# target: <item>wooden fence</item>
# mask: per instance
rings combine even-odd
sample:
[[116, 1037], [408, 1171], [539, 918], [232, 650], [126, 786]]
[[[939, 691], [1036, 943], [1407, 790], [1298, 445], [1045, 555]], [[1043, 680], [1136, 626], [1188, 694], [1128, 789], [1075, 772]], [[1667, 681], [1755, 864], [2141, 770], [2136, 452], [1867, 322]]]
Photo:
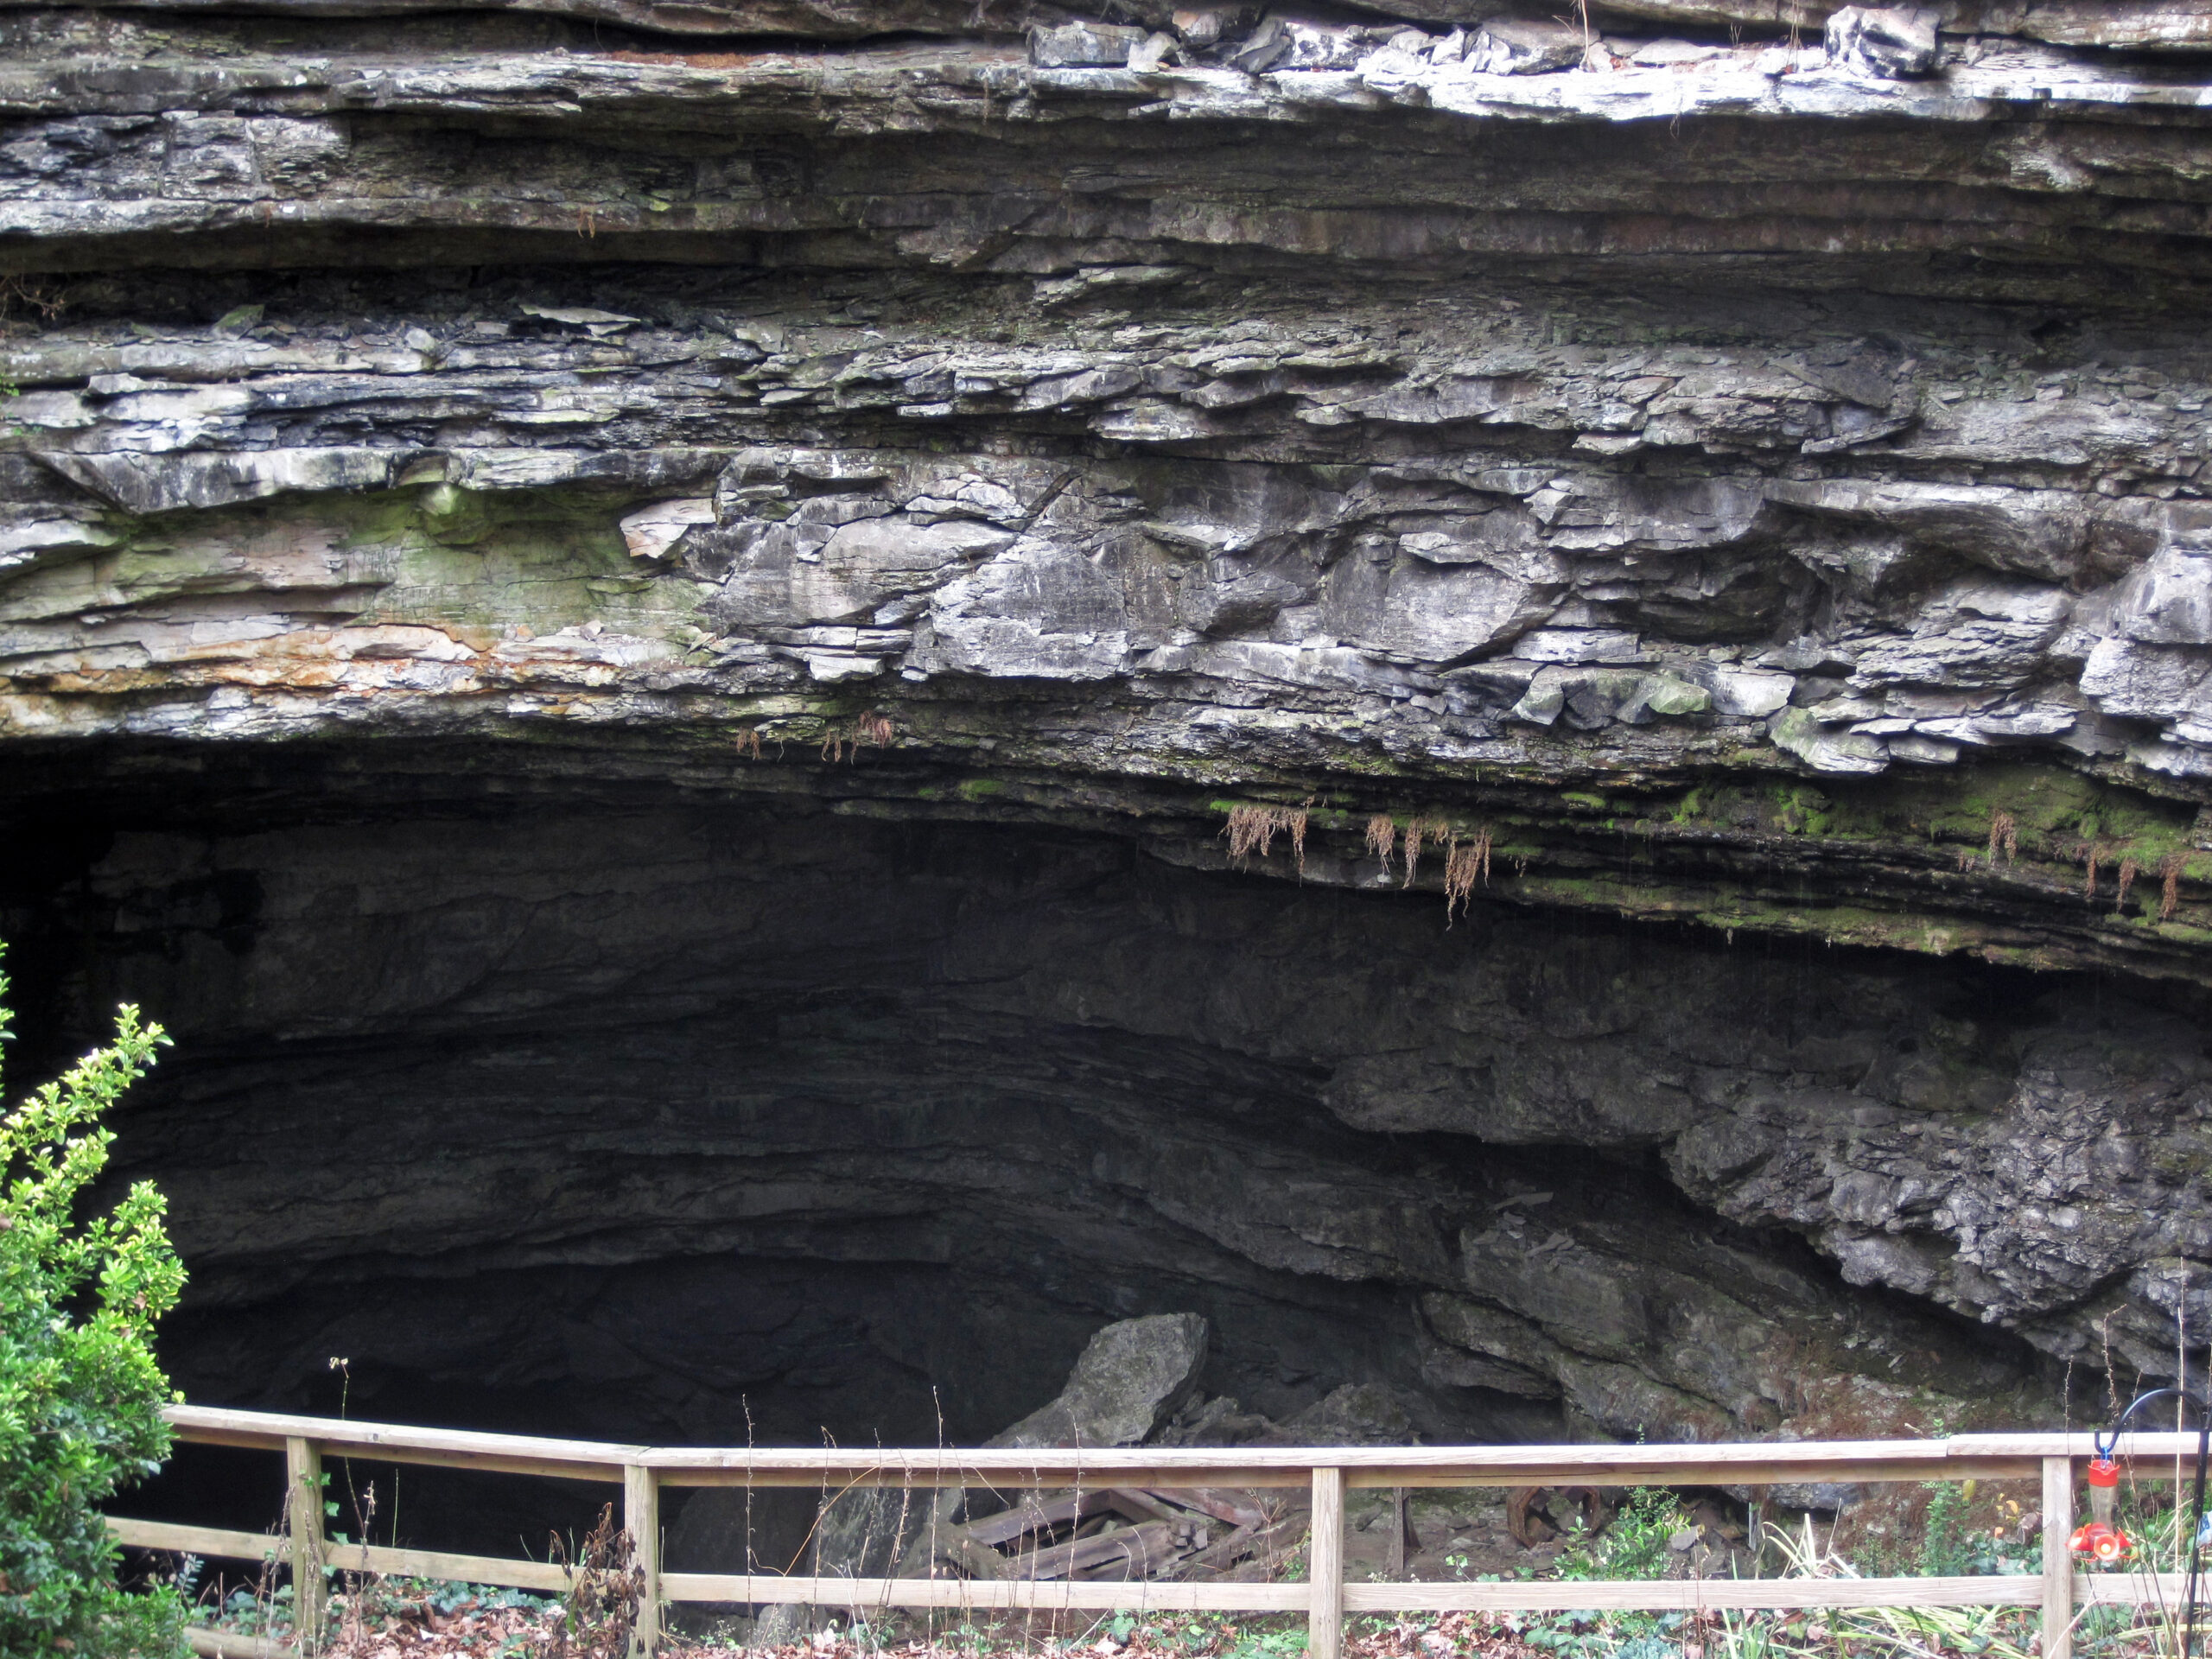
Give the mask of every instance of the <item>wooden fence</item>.
[[[2069, 1554], [2076, 1465], [2093, 1452], [2088, 1434], [1975, 1434], [1940, 1440], [1611, 1446], [883, 1450], [658, 1447], [419, 1428], [181, 1406], [167, 1412], [181, 1440], [282, 1453], [287, 1493], [282, 1536], [116, 1516], [109, 1524], [123, 1544], [221, 1559], [283, 1560], [290, 1567], [305, 1629], [317, 1629], [325, 1567], [560, 1592], [568, 1584], [562, 1567], [548, 1563], [333, 1541], [324, 1534], [321, 1461], [331, 1456], [600, 1482], [621, 1488], [622, 1515], [647, 1586], [635, 1645], [651, 1653], [668, 1602], [807, 1603], [857, 1609], [1224, 1611], [1306, 1613], [1312, 1659], [1340, 1659], [1344, 1615], [1385, 1611], [1796, 1609], [2018, 1605], [2040, 1606], [2044, 1659], [2069, 1659], [2075, 1607], [2091, 1602], [2178, 1601], [2179, 1574], [2077, 1573]], [[2041, 1478], [2043, 1526], [2041, 1575], [1637, 1581], [1346, 1582], [1344, 1573], [1346, 1489], [1550, 1485], [1764, 1485], [1809, 1482], [1924, 1482]], [[659, 1495], [668, 1487], [752, 1486], [843, 1491], [864, 1486], [990, 1488], [1003, 1491], [1099, 1487], [1310, 1488], [1312, 1503], [1307, 1582], [1284, 1583], [835, 1578], [662, 1572]], [[2120, 1451], [2133, 1459], [2195, 1457], [2195, 1434], [2128, 1434]], [[193, 1644], [201, 1654], [258, 1656], [276, 1651], [260, 1641], [195, 1630]]]

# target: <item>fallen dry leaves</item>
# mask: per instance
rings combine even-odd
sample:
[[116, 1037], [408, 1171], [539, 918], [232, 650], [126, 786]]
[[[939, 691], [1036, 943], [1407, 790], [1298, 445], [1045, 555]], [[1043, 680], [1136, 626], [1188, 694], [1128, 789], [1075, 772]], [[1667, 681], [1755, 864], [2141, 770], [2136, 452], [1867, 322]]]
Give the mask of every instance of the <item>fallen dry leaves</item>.
[[432, 1656], [449, 1656], [453, 1659], [513, 1659], [550, 1654], [561, 1638], [562, 1610], [557, 1607], [535, 1609], [512, 1607], [462, 1609], [444, 1616], [428, 1607], [395, 1609], [380, 1616], [341, 1621], [337, 1637], [323, 1650], [333, 1659], [429, 1659]]
[[[982, 1656], [1059, 1656], [1071, 1659], [1294, 1659], [1303, 1646], [1287, 1620], [1269, 1625], [1241, 1625], [1218, 1619], [1138, 1628], [1121, 1640], [1092, 1628], [1077, 1632], [1025, 1631], [1017, 1624], [979, 1636], [972, 1631], [905, 1641], [856, 1641], [842, 1632], [820, 1635], [809, 1642], [757, 1648], [674, 1638], [662, 1643], [664, 1659], [982, 1659]], [[564, 1633], [560, 1608], [463, 1607], [448, 1615], [418, 1605], [346, 1621], [324, 1652], [334, 1659], [595, 1659], [600, 1647], [592, 1632]], [[1404, 1623], [1380, 1628], [1357, 1626], [1346, 1633], [1345, 1659], [1555, 1659], [1523, 1642], [1516, 1633], [1472, 1615], [1452, 1614], [1431, 1623]]]
[[[976, 1637], [975, 1634], [875, 1644], [825, 1634], [810, 1643], [759, 1648], [675, 1641], [661, 1649], [667, 1659], [993, 1659], [996, 1656], [1033, 1656], [1039, 1659], [1302, 1659], [1303, 1631], [1294, 1618], [1240, 1624], [1218, 1617], [1181, 1619], [1171, 1617], [1118, 1639], [1093, 1627], [1080, 1636], [1024, 1630], [1017, 1624]], [[1487, 1615], [1453, 1613], [1435, 1619], [1383, 1624], [1359, 1620], [1348, 1628], [1343, 1649], [1347, 1659], [1558, 1659], [1554, 1652], [1529, 1644], [1514, 1630]]]

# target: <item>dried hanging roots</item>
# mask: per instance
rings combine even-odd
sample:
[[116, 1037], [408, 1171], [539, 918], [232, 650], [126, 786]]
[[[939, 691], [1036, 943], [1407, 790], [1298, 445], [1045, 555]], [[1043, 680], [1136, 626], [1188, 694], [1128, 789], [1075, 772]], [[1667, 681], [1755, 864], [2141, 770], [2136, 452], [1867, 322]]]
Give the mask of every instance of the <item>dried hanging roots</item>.
[[[2095, 899], [2101, 865], [2116, 855], [2119, 861], [2113, 915], [2124, 912], [2133, 885], [2143, 867], [2135, 855], [2126, 850], [2125, 842], [2114, 848], [2093, 838], [2076, 842], [2051, 842], [2050, 852], [2056, 857], [2080, 857], [2085, 868], [2083, 894], [2088, 900]], [[2162, 924], [2171, 919], [2180, 906], [2180, 882], [2189, 855], [2178, 849], [2161, 857], [2156, 868], [2162, 883], [2157, 920]], [[2013, 813], [2000, 808], [1992, 815], [1986, 852], [1986, 866], [1993, 868], [2001, 855], [2007, 863], [2017, 861], [2018, 827]], [[1958, 854], [1958, 869], [1962, 873], [1972, 868], [1976, 856], [1968, 849]], [[1376, 845], [1376, 830], [1370, 823], [1370, 845]]]
[[1444, 879], [1448, 926], [1454, 917], [1466, 909], [1477, 883], [1487, 885], [1491, 876], [1493, 836], [1488, 825], [1478, 828], [1464, 843], [1452, 824], [1438, 817], [1416, 817], [1408, 823], [1402, 837], [1393, 817], [1380, 813], [1370, 818], [1366, 826], [1366, 846], [1377, 857], [1387, 877], [1393, 854], [1402, 848], [1403, 872], [1402, 886], [1410, 887], [1417, 873], [1424, 844], [1434, 844], [1446, 850]]
[[1414, 818], [1405, 829], [1403, 845], [1404, 873], [1402, 886], [1409, 887], [1414, 879], [1424, 839], [1443, 848], [1452, 837], [1452, 827], [1440, 818]]
[[1991, 821], [1987, 849], [1987, 864], [1993, 868], [2001, 850], [2007, 863], [2016, 861], [2018, 847], [2016, 819], [2009, 810], [1999, 809], [1993, 815]]
[[1279, 833], [1289, 838], [1298, 869], [1303, 874], [1308, 813], [1307, 806], [1240, 804], [1231, 809], [1223, 833], [1228, 837], [1231, 858], [1241, 861], [1256, 853], [1259, 856], [1267, 857], [1273, 840]]
[[1366, 844], [1369, 851], [1378, 857], [1383, 874], [1387, 876], [1391, 858], [1397, 842], [1397, 830], [1395, 820], [1386, 814], [1378, 814], [1370, 817], [1366, 826]]
[[890, 719], [879, 711], [869, 711], [858, 716], [850, 729], [825, 731], [819, 751], [821, 758], [833, 763], [842, 760], [855, 760], [862, 745], [887, 748], [894, 733]]
[[1465, 912], [1478, 880], [1487, 886], [1490, 875], [1492, 843], [1491, 830], [1485, 825], [1478, 830], [1471, 840], [1462, 844], [1455, 837], [1448, 846], [1446, 862], [1445, 887], [1448, 929], [1456, 912]]

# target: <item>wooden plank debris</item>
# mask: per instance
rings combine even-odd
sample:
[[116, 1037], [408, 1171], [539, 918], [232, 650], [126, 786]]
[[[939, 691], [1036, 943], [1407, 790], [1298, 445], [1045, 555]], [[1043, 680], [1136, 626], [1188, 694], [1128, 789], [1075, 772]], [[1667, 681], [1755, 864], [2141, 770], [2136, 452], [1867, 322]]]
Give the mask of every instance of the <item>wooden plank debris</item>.
[[1046, 1500], [1020, 1503], [999, 1514], [969, 1523], [961, 1529], [973, 1542], [996, 1548], [1052, 1528], [1070, 1525], [1106, 1511], [1109, 1507], [1109, 1494], [1104, 1488], [1085, 1492], [1060, 1494]]
[[972, 1577], [996, 1580], [1126, 1580], [1157, 1577], [1206, 1556], [1211, 1567], [1230, 1566], [1252, 1553], [1222, 1550], [1226, 1539], [1256, 1534], [1257, 1526], [1224, 1527], [1222, 1516], [1264, 1521], [1266, 1513], [1256, 1503], [1222, 1493], [1103, 1486], [1082, 1491], [1020, 1494], [1007, 1510], [944, 1531], [933, 1546], [937, 1559]]

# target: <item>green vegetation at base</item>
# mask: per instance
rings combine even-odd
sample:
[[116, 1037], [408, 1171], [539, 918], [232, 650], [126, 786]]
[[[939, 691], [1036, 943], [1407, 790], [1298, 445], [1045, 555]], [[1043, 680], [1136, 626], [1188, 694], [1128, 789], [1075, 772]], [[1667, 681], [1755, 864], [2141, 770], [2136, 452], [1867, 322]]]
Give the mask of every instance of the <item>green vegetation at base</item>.
[[161, 1659], [184, 1653], [184, 1605], [173, 1586], [129, 1593], [116, 1581], [119, 1558], [99, 1505], [118, 1490], [156, 1471], [170, 1450], [170, 1432], [159, 1414], [171, 1394], [149, 1345], [154, 1325], [176, 1304], [185, 1276], [163, 1227], [164, 1202], [149, 1183], [137, 1183], [110, 1214], [83, 1219], [80, 1201], [105, 1168], [113, 1135], [100, 1120], [168, 1039], [128, 1006], [119, 1011], [113, 1043], [96, 1050], [0, 1118], [0, 1652], [11, 1656], [136, 1656]]
[[[1740, 1528], [1713, 1515], [1713, 1499], [1659, 1488], [1633, 1489], [1599, 1532], [1572, 1527], [1548, 1567], [1531, 1563], [1510, 1576], [1561, 1584], [1759, 1577], [1833, 1580], [1878, 1576], [2034, 1576], [2042, 1548], [2019, 1497], [2026, 1485], [1968, 1482], [1886, 1487], [1873, 1505], [1897, 1524], [1853, 1525], [1809, 1518]], [[1344, 1659], [2037, 1659], [2040, 1608], [2018, 1603], [1979, 1606], [1635, 1611], [1603, 1610], [1354, 1615], [1344, 1621]], [[772, 1649], [751, 1647], [753, 1620], [695, 1609], [663, 1645], [671, 1659], [1302, 1659], [1310, 1643], [1304, 1614], [1145, 1611], [931, 1611], [874, 1607], [823, 1607], [824, 1628]], [[624, 1554], [603, 1555], [572, 1538], [565, 1552], [586, 1564], [576, 1587], [557, 1598], [464, 1583], [352, 1573], [335, 1567], [324, 1650], [340, 1659], [363, 1659], [430, 1642], [457, 1659], [618, 1659], [628, 1626]], [[2154, 1659], [2174, 1649], [2158, 1611], [2108, 1603], [2084, 1609], [2075, 1629], [2083, 1659]], [[289, 1637], [290, 1591], [264, 1573], [257, 1588], [202, 1596], [214, 1627], [234, 1635]], [[2144, 1562], [2171, 1567], [2176, 1493], [2148, 1479], [2123, 1495], [2120, 1518]], [[1302, 1549], [1275, 1564], [1274, 1582], [1304, 1581]], [[1453, 1554], [1446, 1562], [1464, 1580], [1467, 1560]]]

